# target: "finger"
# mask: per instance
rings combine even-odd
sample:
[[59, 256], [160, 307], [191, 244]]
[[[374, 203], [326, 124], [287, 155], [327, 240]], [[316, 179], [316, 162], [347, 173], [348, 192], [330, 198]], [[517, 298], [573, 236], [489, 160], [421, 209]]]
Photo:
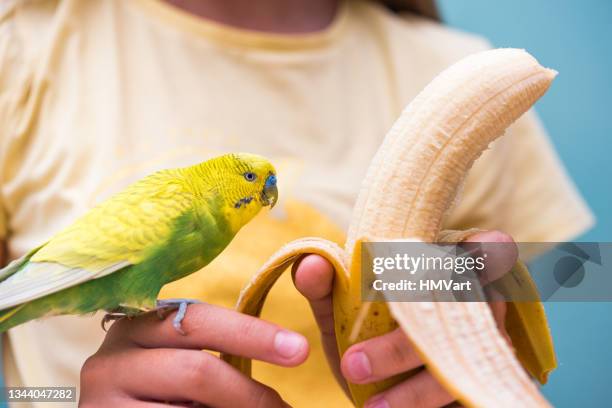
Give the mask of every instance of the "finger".
[[500, 231], [487, 231], [474, 234], [467, 238], [460, 246], [473, 253], [473, 256], [482, 256], [484, 259], [485, 268], [484, 272], [480, 274], [480, 280], [482, 285], [486, 285], [502, 277], [513, 268], [518, 258], [518, 249], [512, 237]]
[[[127, 398], [123, 398], [119, 400], [115, 401], [109, 401], [103, 398], [97, 400], [83, 400], [79, 402], [79, 406], [97, 407], [101, 407], [112, 405], [117, 407], [128, 408], [167, 408], [170, 405], [159, 402], [144, 401], [133, 399]], [[173, 404], [172, 406], [181, 406]], [[188, 406], [194, 406], [192, 405], [185, 405]]]
[[397, 408], [401, 407], [422, 408], [427, 408], [442, 407], [453, 402], [455, 400], [430, 373], [425, 370], [416, 374], [405, 381], [392, 387], [383, 393], [376, 395], [366, 402], [365, 408]]
[[422, 366], [422, 362], [416, 353], [414, 348], [400, 328], [398, 328], [387, 334], [367, 340], [352, 346], [347, 350], [342, 358], [341, 367], [343, 375], [352, 383], [361, 384], [374, 382]]
[[330, 262], [318, 255], [307, 255], [294, 264], [294, 281], [298, 290], [309, 300], [319, 300], [331, 295], [333, 285], [334, 269]]
[[282, 407], [286, 406], [277, 392], [268, 387], [245, 376], [225, 362], [209, 353], [194, 350], [166, 349], [132, 349], [127, 353], [114, 355], [108, 358], [107, 363], [113, 367], [113, 375], [107, 378], [114, 386], [123, 390], [126, 394], [142, 400], [186, 402], [184, 401], [194, 401], [211, 406], [224, 407], [246, 406], [251, 407]]
[[318, 255], [307, 255], [294, 265], [292, 273], [295, 285], [299, 292], [309, 300], [311, 308], [319, 326], [322, 334], [330, 336], [334, 335], [333, 306], [331, 293], [332, 294], [334, 270], [331, 264], [324, 258]]
[[326, 259], [318, 255], [308, 255], [301, 258], [298, 262], [294, 263], [292, 273], [294, 283], [299, 292], [307, 298], [321, 334], [321, 339], [323, 348], [329, 362], [331, 370], [343, 388], [348, 392], [348, 389], [340, 370], [340, 360], [337, 347], [334, 324], [332, 294], [334, 274], [334, 268]]
[[511, 343], [511, 340], [505, 326], [505, 322], [507, 310], [507, 304], [503, 297], [500, 293], [493, 289], [487, 288], [487, 297], [489, 300], [489, 305], [498, 328], [500, 332], [509, 343]]
[[[116, 406], [114, 403], [113, 405], [118, 407], [127, 408], [168, 408], [169, 405], [161, 402], [143, 401], [134, 399], [124, 398], [116, 402]], [[92, 400], [91, 405], [84, 404], [86, 406], [98, 406], [102, 407], [105, 406], [109, 406], [109, 401], [102, 400], [98, 403]], [[172, 406], [182, 406], [177, 404], [172, 404]]]
[[293, 366], [301, 364], [308, 356], [309, 348], [307, 341], [302, 335], [281, 328], [274, 324], [224, 308], [207, 304], [197, 304], [189, 306], [182, 324], [184, 334], [179, 334], [171, 324], [174, 312], [161, 321], [155, 313], [148, 313], [131, 320], [123, 319], [112, 326], [109, 333], [112, 337], [123, 338], [141, 347], [150, 348], [169, 348], [208, 349], [268, 362], [284, 366]]
[[97, 392], [90, 392], [93, 384], [90, 384], [86, 387], [81, 386], [81, 391], [78, 403], [78, 407], [110, 407], [108, 406], [127, 408], [166, 408], [169, 406], [160, 402], [144, 401], [136, 399], [127, 395], [119, 390], [114, 390], [122, 393], [119, 395], [114, 395], [105, 390], [98, 389]]

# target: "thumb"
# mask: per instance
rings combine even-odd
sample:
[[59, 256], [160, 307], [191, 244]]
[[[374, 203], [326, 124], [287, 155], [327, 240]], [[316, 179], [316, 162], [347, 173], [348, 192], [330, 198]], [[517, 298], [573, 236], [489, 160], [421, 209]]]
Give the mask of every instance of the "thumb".
[[331, 264], [324, 258], [318, 255], [307, 255], [294, 264], [292, 272], [294, 283], [299, 292], [308, 299], [312, 310], [321, 332], [323, 336], [334, 336], [334, 330], [332, 294], [334, 274], [334, 270]]
[[292, 273], [294, 283], [299, 292], [311, 302], [323, 299], [331, 295], [333, 286], [334, 270], [331, 264], [324, 258], [318, 255], [304, 255], [301, 259], [294, 263]]
[[299, 292], [307, 298], [320, 330], [321, 335], [322, 345], [333, 373], [346, 392], [348, 393], [348, 389], [340, 369], [340, 360], [337, 349], [334, 326], [332, 292], [335, 272], [333, 266], [324, 258], [318, 255], [306, 255], [294, 264], [292, 272], [294, 283]]

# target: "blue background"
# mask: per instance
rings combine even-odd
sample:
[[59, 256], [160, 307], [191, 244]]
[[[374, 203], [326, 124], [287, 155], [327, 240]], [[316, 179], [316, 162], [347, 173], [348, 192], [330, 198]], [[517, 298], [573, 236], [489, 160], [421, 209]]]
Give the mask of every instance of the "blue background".
[[[524, 48], [534, 55], [543, 64], [559, 71], [559, 75], [548, 93], [537, 105], [537, 110], [546, 126], [562, 160], [597, 218], [597, 225], [577, 240], [606, 242], [611, 241], [612, 229], [612, 113], [609, 100], [612, 87], [612, 0], [538, 0], [491, 1], [487, 0], [438, 0], [444, 20], [451, 26], [482, 35], [490, 40], [494, 46]], [[560, 366], [551, 376], [543, 391], [554, 405], [560, 407], [598, 407], [611, 406], [612, 334], [612, 303], [551, 303], [546, 305]]]

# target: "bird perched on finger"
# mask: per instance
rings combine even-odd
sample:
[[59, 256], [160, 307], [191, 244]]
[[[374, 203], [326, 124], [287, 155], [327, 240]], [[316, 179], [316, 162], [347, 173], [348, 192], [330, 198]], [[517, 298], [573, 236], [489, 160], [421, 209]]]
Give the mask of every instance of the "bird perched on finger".
[[238, 231], [265, 206], [273, 207], [278, 198], [275, 169], [267, 159], [253, 154], [238, 153], [224, 155], [190, 167], [159, 171], [136, 182], [97, 206], [46, 242], [0, 270], [0, 333], [34, 318], [64, 314], [83, 314], [105, 309], [110, 317], [131, 316], [160, 307], [180, 309], [173, 322], [178, 331], [189, 300], [183, 299], [156, 301], [163, 285], [186, 276], [204, 267], [223, 251]]

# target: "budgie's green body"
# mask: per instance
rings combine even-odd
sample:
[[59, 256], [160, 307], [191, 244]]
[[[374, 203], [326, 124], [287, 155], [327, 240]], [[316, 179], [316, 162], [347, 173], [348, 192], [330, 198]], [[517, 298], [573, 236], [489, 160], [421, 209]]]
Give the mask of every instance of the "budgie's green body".
[[265, 159], [255, 155], [233, 154], [216, 158], [192, 167], [158, 172], [139, 181], [95, 208], [40, 247], [0, 271], [0, 332], [27, 321], [44, 316], [62, 314], [82, 314], [102, 309], [132, 313], [154, 308], [159, 291], [163, 285], [199, 270], [211, 261], [227, 246], [239, 229], [255, 216], [262, 206], [273, 205], [276, 200], [276, 179], [274, 169]]

